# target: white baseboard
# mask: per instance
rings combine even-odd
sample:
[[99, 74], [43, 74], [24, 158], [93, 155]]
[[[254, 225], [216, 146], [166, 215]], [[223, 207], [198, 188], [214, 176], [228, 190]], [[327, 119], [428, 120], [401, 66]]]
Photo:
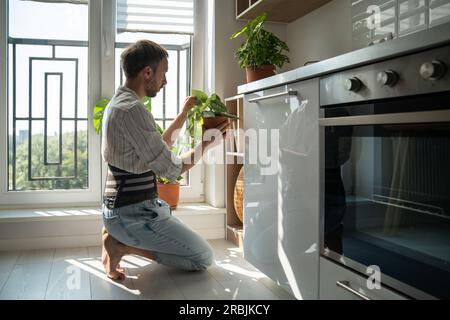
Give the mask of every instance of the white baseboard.
[[[91, 210], [91, 215], [78, 216], [76, 208], [58, 210], [60, 214], [54, 215], [55, 209], [47, 211], [43, 210], [36, 211], [30, 210], [10, 210], [6, 212], [0, 211], [0, 250], [22, 250], [98, 246], [102, 245], [100, 235], [102, 224], [101, 213], [98, 209]], [[187, 204], [178, 206], [180, 207], [172, 213], [205, 239], [225, 239], [225, 209], [211, 207], [204, 204]], [[53, 214], [42, 216], [43, 212]]]

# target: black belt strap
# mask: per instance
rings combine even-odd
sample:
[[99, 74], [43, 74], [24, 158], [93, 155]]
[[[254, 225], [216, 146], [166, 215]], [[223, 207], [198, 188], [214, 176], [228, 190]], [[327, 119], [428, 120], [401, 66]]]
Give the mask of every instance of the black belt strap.
[[120, 169], [111, 165], [108, 165], [107, 177], [104, 190], [103, 203], [110, 209], [117, 208], [147, 200], [150, 200], [158, 197], [156, 180], [156, 176], [152, 170], [141, 174], [134, 174]]

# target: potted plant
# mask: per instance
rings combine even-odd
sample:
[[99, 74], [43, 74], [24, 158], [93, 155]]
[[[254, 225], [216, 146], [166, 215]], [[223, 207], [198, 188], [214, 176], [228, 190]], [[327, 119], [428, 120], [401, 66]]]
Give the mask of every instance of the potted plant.
[[192, 90], [192, 96], [197, 97], [198, 104], [188, 112], [187, 123], [188, 121], [188, 131], [191, 138], [195, 139], [195, 134], [200, 131], [201, 126], [204, 125], [205, 129], [210, 129], [218, 127], [222, 123], [231, 119], [235, 120], [239, 119], [236, 115], [228, 113], [227, 108], [221, 100], [219, 96], [215, 93], [208, 97], [206, 93], [200, 90]]
[[[157, 176], [157, 183], [158, 197], [168, 203], [171, 209], [174, 210], [176, 209], [179, 202], [180, 187], [181, 183], [180, 183], [183, 177], [179, 175], [175, 181], [169, 181], [166, 177]], [[171, 149], [172, 153], [178, 156], [181, 152], [180, 151], [183, 144], [178, 141], [174, 144]], [[159, 126], [158, 129], [162, 135], [163, 131]]]
[[[167, 178], [158, 176], [157, 181], [158, 197], [163, 200], [167, 202], [172, 210], [176, 209], [179, 201], [180, 183], [182, 176], [178, 176], [175, 182], [170, 182]], [[106, 98], [97, 102], [94, 107], [93, 114], [93, 124], [96, 131], [98, 135], [101, 132], [103, 115], [106, 108], [110, 101], [111, 100]], [[148, 112], [151, 112], [151, 102], [149, 97], [144, 97], [143, 102]], [[172, 153], [178, 154], [179, 148], [180, 146], [176, 145], [172, 147]], [[163, 129], [156, 123], [155, 123], [158, 131], [161, 135], [163, 133]]]
[[168, 203], [168, 204], [172, 210], [176, 209], [179, 202], [180, 184], [180, 180], [182, 180], [182, 176], [179, 176], [176, 181], [171, 182], [167, 179], [163, 177], [157, 177], [157, 181], [158, 197]]
[[232, 35], [229, 39], [234, 39], [242, 35], [247, 38], [236, 51], [235, 56], [238, 60], [239, 64], [242, 69], [246, 69], [247, 82], [251, 82], [274, 75], [276, 66], [281, 68], [285, 62], [289, 62], [289, 58], [282, 51], [289, 51], [288, 45], [272, 33], [264, 29], [264, 23], [267, 17], [267, 13], [264, 13], [246, 24], [243, 28]]

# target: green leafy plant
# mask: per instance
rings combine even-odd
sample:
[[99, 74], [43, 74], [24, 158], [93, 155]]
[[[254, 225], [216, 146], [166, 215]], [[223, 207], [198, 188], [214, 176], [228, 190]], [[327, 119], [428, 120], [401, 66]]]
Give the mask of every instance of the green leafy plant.
[[199, 128], [200, 129], [203, 124], [203, 118], [222, 117], [226, 117], [232, 119], [239, 119], [236, 115], [228, 113], [227, 109], [225, 105], [221, 100], [219, 96], [215, 93], [208, 97], [206, 93], [200, 90], [192, 90], [192, 96], [196, 97], [198, 102], [197, 105], [188, 112], [188, 131], [191, 138], [195, 138], [196, 132], [200, 132]]
[[241, 69], [248, 68], [256, 69], [264, 65], [275, 65], [281, 68], [283, 64], [290, 61], [283, 51], [289, 51], [288, 45], [272, 33], [264, 29], [264, 23], [267, 17], [267, 13], [264, 13], [246, 24], [243, 28], [232, 35], [229, 39], [234, 39], [242, 35], [246, 37], [246, 39], [236, 51], [235, 56], [238, 60]]
[[[167, 178], [161, 177], [157, 177], [157, 182], [161, 184], [169, 184], [174, 182], [170, 182]], [[176, 180], [177, 184], [178, 183], [184, 178], [182, 176], [178, 176]]]

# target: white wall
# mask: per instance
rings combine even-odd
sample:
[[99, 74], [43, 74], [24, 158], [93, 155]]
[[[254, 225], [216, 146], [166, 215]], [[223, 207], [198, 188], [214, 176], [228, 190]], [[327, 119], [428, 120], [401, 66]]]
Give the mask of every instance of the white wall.
[[[281, 40], [286, 41], [290, 49], [289, 56], [291, 62], [277, 72], [287, 71], [302, 66], [305, 62], [313, 60], [322, 60], [352, 51], [351, 12], [350, 0], [334, 0], [329, 3], [305, 16], [289, 24], [265, 23], [266, 29], [276, 34]], [[215, 0], [215, 23], [214, 38], [215, 58], [214, 65], [215, 69], [214, 90], [221, 96], [226, 97], [235, 95], [237, 86], [245, 83], [245, 71], [240, 69], [234, 54], [244, 38], [230, 40], [229, 38], [233, 33], [243, 27], [246, 22], [235, 20], [235, 1]]]
[[[247, 23], [244, 21], [237, 21], [235, 15], [235, 1], [227, 0], [215, 0], [214, 3], [214, 29], [212, 33], [213, 37], [214, 56], [212, 60], [214, 77], [212, 83], [211, 90], [223, 98], [234, 96], [237, 94], [237, 86], [245, 83], [245, 70], [240, 69], [237, 60], [234, 56], [234, 52], [244, 40], [244, 38], [240, 38], [232, 40], [229, 39], [231, 35], [242, 28]], [[205, 165], [205, 198], [206, 202], [214, 206], [221, 207], [225, 206], [224, 171], [224, 166]], [[286, 25], [281, 24], [265, 23], [266, 29], [277, 35], [281, 40], [286, 41]], [[217, 150], [217, 154], [209, 156], [218, 158], [222, 156], [221, 150]]]
[[[234, 52], [240, 45], [244, 41], [244, 37], [231, 40], [229, 39], [231, 35], [242, 28], [247, 23], [244, 21], [237, 21], [235, 17], [235, 1], [227, 0], [215, 0], [216, 7], [215, 12], [215, 66], [216, 70], [215, 83], [215, 89], [218, 94], [225, 97], [237, 95], [237, 86], [245, 83], [245, 70], [240, 69], [237, 60], [234, 56]], [[272, 32], [282, 40], [286, 42], [286, 24], [267, 23], [263, 26], [268, 30]]]
[[290, 49], [289, 55], [291, 62], [287, 69], [294, 69], [303, 66], [306, 61], [313, 61], [322, 60], [333, 57], [348, 52], [352, 50], [351, 11], [350, 0], [334, 0], [329, 3], [305, 16], [287, 25], [287, 43]]

